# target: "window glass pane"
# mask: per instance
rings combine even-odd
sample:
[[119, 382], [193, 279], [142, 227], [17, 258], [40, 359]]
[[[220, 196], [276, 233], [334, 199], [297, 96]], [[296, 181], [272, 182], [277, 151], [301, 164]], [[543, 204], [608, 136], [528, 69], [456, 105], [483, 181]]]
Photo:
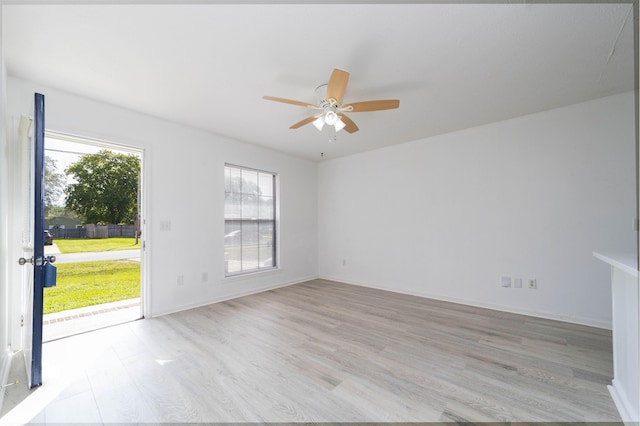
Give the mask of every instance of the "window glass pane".
[[225, 221], [225, 268], [227, 274], [237, 273], [242, 271], [242, 266], [241, 261], [242, 257], [241, 232], [241, 221]]
[[240, 169], [236, 168], [229, 167], [225, 167], [225, 192], [240, 192], [241, 176]]
[[244, 221], [241, 228], [242, 230], [242, 271], [247, 270], [259, 268], [258, 238], [259, 238], [257, 221]]
[[271, 267], [275, 266], [274, 251], [274, 229], [273, 222], [263, 220], [259, 222], [259, 259], [261, 267]]
[[244, 219], [257, 219], [258, 213], [257, 196], [249, 194], [242, 194], [242, 213], [241, 217]]
[[246, 170], [243, 169], [241, 172], [242, 180], [242, 187], [241, 192], [244, 194], [251, 194], [258, 195], [258, 171]]
[[244, 221], [241, 228], [242, 230], [242, 236], [241, 240], [243, 247], [251, 245], [257, 245], [259, 240], [258, 227], [257, 222], [253, 221]]
[[241, 218], [241, 203], [242, 199], [240, 194], [232, 193], [225, 193], [225, 218]]
[[242, 242], [241, 225], [241, 221], [225, 221], [225, 250], [229, 248], [236, 247], [240, 247]]
[[259, 253], [257, 245], [251, 245], [247, 246], [243, 245], [242, 254], [242, 270], [245, 271], [253, 269], [259, 269]]
[[272, 247], [268, 246], [264, 246], [260, 245], [259, 248], [259, 257], [260, 267], [274, 267], [273, 251]]
[[259, 194], [263, 196], [272, 197], [273, 195], [273, 175], [263, 173], [259, 173]]
[[259, 221], [259, 244], [266, 246], [273, 246], [273, 223], [269, 221], [264, 221]]
[[225, 265], [227, 274], [232, 274], [242, 272], [241, 253], [240, 246], [234, 250], [225, 251]]
[[274, 215], [273, 202], [273, 197], [268, 197], [261, 196], [259, 199], [259, 210], [258, 219], [273, 219]]

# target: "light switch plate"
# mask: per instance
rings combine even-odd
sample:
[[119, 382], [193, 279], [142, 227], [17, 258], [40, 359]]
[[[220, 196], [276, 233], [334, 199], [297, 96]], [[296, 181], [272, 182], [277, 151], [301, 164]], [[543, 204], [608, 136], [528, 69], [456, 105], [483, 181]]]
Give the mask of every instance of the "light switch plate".
[[511, 287], [511, 277], [507, 276], [503, 276], [501, 279], [501, 283], [502, 287]]

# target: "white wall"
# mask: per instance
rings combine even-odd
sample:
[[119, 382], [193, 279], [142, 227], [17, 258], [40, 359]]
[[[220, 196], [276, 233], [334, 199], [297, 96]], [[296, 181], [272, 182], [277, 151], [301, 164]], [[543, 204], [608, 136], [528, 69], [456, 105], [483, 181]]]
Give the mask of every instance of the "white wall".
[[[34, 90], [46, 94], [47, 129], [144, 148], [147, 186], [147, 229], [150, 315], [157, 315], [319, 276], [391, 290], [607, 327], [611, 322], [609, 268], [592, 257], [591, 251], [635, 251], [635, 236], [630, 223], [635, 214], [634, 121], [632, 94], [624, 94], [326, 162], [319, 165], [265, 149], [50, 89], [10, 77], [8, 83], [9, 115], [13, 118], [30, 111]], [[222, 169], [225, 162], [279, 172], [281, 188], [281, 271], [224, 280], [222, 237], [223, 187]], [[538, 279], [538, 290], [500, 288], [500, 275]], [[171, 231], [160, 231], [160, 221], [171, 221]], [[177, 287], [177, 275], [185, 275], [185, 286]], [[201, 283], [202, 272], [209, 274], [209, 282]]]
[[[636, 236], [632, 229], [632, 219], [636, 216], [635, 197], [634, 123], [633, 95], [628, 93], [321, 163], [318, 174], [319, 272], [321, 277], [400, 292], [606, 327], [611, 325], [610, 267], [592, 257], [592, 251], [636, 251]], [[538, 290], [500, 288], [501, 275], [537, 279]]]
[[[30, 112], [35, 90], [45, 95], [46, 124], [47, 130], [114, 142], [144, 149], [146, 224], [142, 234], [147, 244], [146, 254], [149, 310], [147, 315], [154, 316], [266, 289], [306, 280], [317, 276], [317, 246], [316, 165], [312, 163], [269, 150], [69, 94], [10, 77], [8, 81], [8, 99], [9, 115], [14, 119], [22, 113]], [[277, 172], [280, 180], [280, 247], [281, 269], [240, 278], [224, 279], [223, 227], [225, 162]], [[171, 231], [160, 231], [160, 221], [170, 221]], [[184, 275], [184, 286], [177, 286], [177, 275]], [[209, 282], [201, 282], [204, 271], [208, 274]]]
[[[7, 161], [6, 126], [5, 116], [6, 94], [6, 69], [4, 61], [4, 53], [2, 39], [2, 7], [0, 7], [0, 381], [4, 378], [3, 366], [6, 368], [5, 360], [8, 355], [9, 335], [9, 308], [8, 301], [9, 297], [8, 264], [9, 264], [7, 240], [7, 214], [9, 185]], [[2, 406], [1, 397], [0, 399], [0, 407]]]

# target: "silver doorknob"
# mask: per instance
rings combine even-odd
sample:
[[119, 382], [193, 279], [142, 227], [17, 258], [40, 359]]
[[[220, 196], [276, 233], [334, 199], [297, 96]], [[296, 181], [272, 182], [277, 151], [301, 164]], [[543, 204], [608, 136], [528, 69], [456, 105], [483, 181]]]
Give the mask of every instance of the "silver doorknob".
[[33, 255], [30, 259], [26, 259], [23, 257], [19, 258], [18, 263], [22, 266], [26, 264], [26, 263], [30, 263], [33, 264], [33, 259], [34, 261]]

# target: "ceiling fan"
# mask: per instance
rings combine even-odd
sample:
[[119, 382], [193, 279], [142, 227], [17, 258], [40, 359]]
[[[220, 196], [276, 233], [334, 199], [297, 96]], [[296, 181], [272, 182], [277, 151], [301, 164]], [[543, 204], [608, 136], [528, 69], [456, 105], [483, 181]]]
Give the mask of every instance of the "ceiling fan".
[[336, 132], [343, 129], [352, 134], [360, 129], [344, 112], [365, 112], [394, 109], [399, 107], [399, 100], [377, 100], [349, 103], [344, 103], [343, 99], [349, 79], [349, 72], [341, 69], [335, 68], [330, 77], [328, 84], [321, 85], [315, 91], [326, 88], [326, 93], [317, 105], [312, 104], [305, 102], [270, 96], [263, 96], [263, 99], [311, 108], [319, 112], [292, 125], [289, 129], [297, 129], [311, 122], [318, 130], [322, 130], [325, 124], [332, 126]]

